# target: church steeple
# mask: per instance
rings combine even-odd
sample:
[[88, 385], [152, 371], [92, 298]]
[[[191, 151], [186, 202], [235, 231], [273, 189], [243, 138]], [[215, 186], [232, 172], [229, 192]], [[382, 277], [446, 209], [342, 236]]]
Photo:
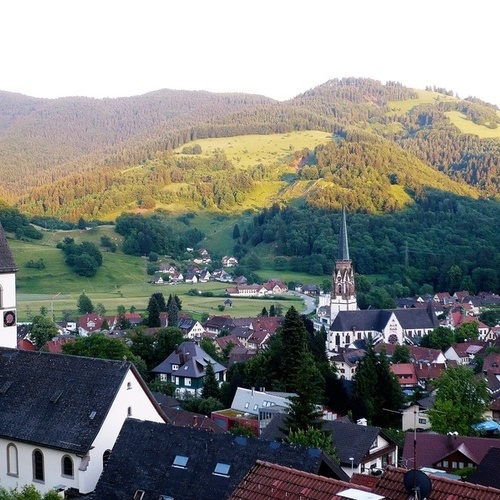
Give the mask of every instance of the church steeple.
[[354, 273], [349, 253], [345, 207], [342, 208], [341, 222], [339, 236], [339, 250], [332, 276], [332, 288], [330, 296], [330, 315], [332, 323], [339, 311], [357, 310], [357, 302]]
[[347, 233], [347, 226], [346, 221], [345, 206], [342, 209], [342, 215], [340, 231], [339, 238], [339, 243], [338, 260], [350, 260]]

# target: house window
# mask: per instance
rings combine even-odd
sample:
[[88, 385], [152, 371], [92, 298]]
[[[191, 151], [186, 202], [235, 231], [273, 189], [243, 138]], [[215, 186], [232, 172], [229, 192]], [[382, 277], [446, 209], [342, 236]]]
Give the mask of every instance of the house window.
[[7, 475], [18, 476], [19, 471], [18, 470], [18, 451], [16, 446], [11, 442], [7, 447]]
[[132, 408], [130, 405], [127, 409], [127, 415], [128, 417], [132, 416]]
[[370, 448], [371, 449], [373, 449], [377, 447], [378, 443], [378, 439], [376, 437], [372, 444]]
[[229, 474], [230, 466], [229, 464], [221, 463], [217, 463], [215, 469], [213, 473], [215, 475], [228, 476]]
[[452, 461], [452, 468], [455, 469], [457, 468], [457, 463], [456, 461]]
[[419, 424], [427, 425], [425, 424], [427, 424], [427, 420], [424, 418], [419, 418]]
[[42, 451], [38, 449], [34, 450], [32, 455], [33, 475], [33, 481], [44, 482], [44, 459]]
[[179, 365], [175, 364], [172, 364], [172, 371], [177, 371], [179, 369]]
[[258, 407], [258, 404], [255, 404], [253, 410], [256, 411], [257, 411]]
[[0, 284], [0, 308], [3, 308], [3, 288]]
[[449, 461], [447, 460], [443, 460], [442, 464], [444, 465], [442, 466], [448, 468], [449, 466]]
[[73, 478], [74, 475], [73, 462], [72, 458], [68, 455], [66, 455], [62, 457], [61, 465], [62, 473], [63, 476]]
[[162, 374], [164, 373], [160, 374], [160, 381], [162, 382], [166, 382], [168, 381], [168, 377], [167, 374]]
[[133, 500], [142, 500], [144, 496], [145, 492], [144, 490], [136, 490], [133, 497]]
[[247, 409], [249, 408], [249, 402], [246, 402], [244, 408]]
[[188, 457], [183, 456], [179, 455], [176, 455], [173, 462], [172, 466], [177, 468], [181, 468], [185, 469], [187, 466], [188, 461]]
[[127, 384], [127, 390], [131, 389], [132, 388], [132, 384], [133, 383], [129, 382]]
[[185, 377], [184, 380], [185, 385], [187, 386], [191, 386], [191, 378], [187, 377]]

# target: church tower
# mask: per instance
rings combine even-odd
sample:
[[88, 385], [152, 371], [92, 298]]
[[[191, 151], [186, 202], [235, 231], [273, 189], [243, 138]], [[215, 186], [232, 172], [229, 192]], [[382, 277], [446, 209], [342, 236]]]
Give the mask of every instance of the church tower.
[[2, 226], [0, 224], [0, 347], [17, 348], [16, 301], [16, 273], [18, 269], [15, 263]]
[[332, 287], [330, 297], [330, 311], [331, 321], [332, 323], [339, 311], [346, 311], [357, 310], [357, 303], [354, 272], [349, 254], [345, 208], [343, 208], [339, 238], [339, 249], [337, 258], [332, 276]]

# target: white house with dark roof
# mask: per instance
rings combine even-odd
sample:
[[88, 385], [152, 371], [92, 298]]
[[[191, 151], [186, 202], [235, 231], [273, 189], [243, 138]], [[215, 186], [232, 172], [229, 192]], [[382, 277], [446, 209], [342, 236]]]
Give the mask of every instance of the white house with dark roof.
[[17, 343], [15, 274], [17, 270], [2, 227], [0, 225], [0, 308], [3, 318], [0, 322], [0, 486], [7, 488], [21, 488], [26, 485], [34, 485], [40, 492], [69, 490], [76, 495], [89, 493], [93, 491], [125, 420], [130, 417], [166, 424], [165, 417], [134, 365], [126, 361], [116, 361], [14, 349]]
[[167, 423], [160, 408], [134, 366], [128, 361], [114, 361], [76, 356], [25, 351], [0, 347], [0, 484], [8, 489], [32, 484], [42, 493], [53, 489], [68, 490], [80, 494], [87, 494], [93, 491], [125, 420], [129, 417], [160, 423]]

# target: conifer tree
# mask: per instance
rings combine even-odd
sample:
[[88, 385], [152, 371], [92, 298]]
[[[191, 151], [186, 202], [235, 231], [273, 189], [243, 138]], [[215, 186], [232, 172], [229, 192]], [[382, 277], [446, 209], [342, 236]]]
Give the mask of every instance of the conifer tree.
[[287, 391], [294, 391], [297, 377], [295, 377], [302, 363], [304, 353], [307, 352], [307, 334], [306, 329], [302, 320], [296, 309], [292, 306], [286, 313], [285, 318], [280, 334], [282, 341], [281, 368], [284, 378], [285, 386]]
[[205, 368], [205, 375], [203, 381], [202, 397], [206, 399], [207, 398], [211, 397], [216, 399], [220, 399], [220, 390], [219, 385], [217, 381], [212, 363], [208, 362]]
[[147, 309], [148, 313], [148, 317], [147, 322], [148, 326], [152, 328], [161, 326], [160, 315], [160, 311], [158, 303], [159, 302], [155, 299], [154, 294], [150, 297]]

